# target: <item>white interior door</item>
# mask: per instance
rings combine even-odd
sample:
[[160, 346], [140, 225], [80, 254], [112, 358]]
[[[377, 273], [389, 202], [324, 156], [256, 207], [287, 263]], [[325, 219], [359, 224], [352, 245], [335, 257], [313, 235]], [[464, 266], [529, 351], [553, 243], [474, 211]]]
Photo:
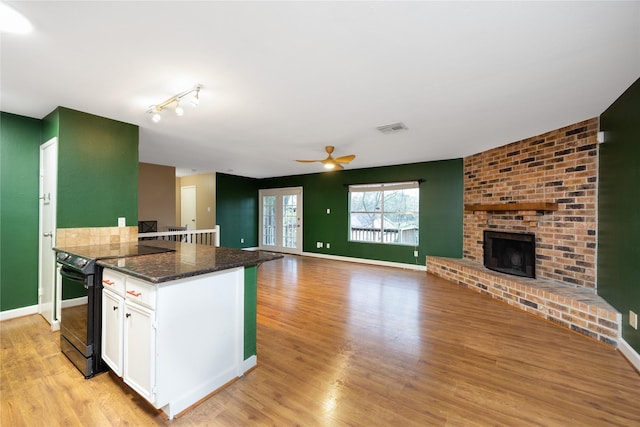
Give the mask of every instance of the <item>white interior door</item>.
[[39, 313], [50, 323], [53, 330], [59, 329], [59, 324], [61, 304], [61, 294], [55, 290], [57, 281], [55, 254], [52, 250], [55, 244], [56, 228], [56, 201], [58, 150], [57, 138], [53, 138], [40, 147], [39, 212], [39, 266], [38, 270], [39, 306]]
[[260, 207], [259, 242], [260, 249], [297, 254], [302, 252], [302, 186], [293, 188], [267, 189], [259, 191]]
[[181, 225], [186, 226], [188, 229], [195, 230], [197, 229], [196, 206], [196, 186], [186, 186], [181, 188]]

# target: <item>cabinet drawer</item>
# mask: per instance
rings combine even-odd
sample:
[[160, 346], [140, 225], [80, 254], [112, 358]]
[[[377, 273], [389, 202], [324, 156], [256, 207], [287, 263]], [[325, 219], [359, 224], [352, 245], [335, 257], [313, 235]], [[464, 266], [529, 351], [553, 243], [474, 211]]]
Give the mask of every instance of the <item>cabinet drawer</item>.
[[152, 309], [156, 309], [156, 294], [157, 290], [155, 285], [130, 277], [127, 277], [126, 282], [126, 287], [125, 298], [128, 300], [133, 301], [146, 306]]
[[109, 289], [113, 292], [122, 296], [124, 296], [125, 290], [125, 282], [126, 280], [124, 275], [109, 269], [104, 269], [102, 277], [102, 284], [104, 289]]

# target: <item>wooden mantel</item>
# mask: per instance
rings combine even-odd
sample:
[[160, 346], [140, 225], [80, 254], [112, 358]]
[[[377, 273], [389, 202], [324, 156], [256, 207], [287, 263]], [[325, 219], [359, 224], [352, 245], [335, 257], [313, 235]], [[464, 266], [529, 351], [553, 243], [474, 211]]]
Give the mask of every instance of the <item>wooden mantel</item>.
[[502, 203], [480, 204], [464, 204], [465, 211], [538, 211], [556, 211], [558, 208], [558, 203], [552, 202], [526, 202], [522, 203]]

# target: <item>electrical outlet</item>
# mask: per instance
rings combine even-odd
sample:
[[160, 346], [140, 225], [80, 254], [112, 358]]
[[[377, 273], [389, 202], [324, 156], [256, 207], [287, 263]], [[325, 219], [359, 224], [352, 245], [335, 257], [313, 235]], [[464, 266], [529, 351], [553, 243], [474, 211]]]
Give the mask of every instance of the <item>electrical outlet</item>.
[[240, 241], [240, 243], [244, 243], [244, 238], [241, 238]]
[[638, 315], [634, 312], [630, 310], [629, 313], [629, 323], [631, 326], [632, 327], [637, 330], [638, 328]]
[[317, 248], [322, 248], [323, 246], [323, 242], [317, 242]]
[[326, 243], [326, 248], [329, 249], [330, 247], [330, 243]]
[[416, 250], [414, 250], [414, 253], [413, 253], [416, 258], [418, 257], [418, 251]]
[[124, 217], [118, 217], [118, 227], [125, 227], [126, 225], [126, 218]]
[[330, 214], [331, 212], [330, 208], [327, 208], [326, 211], [327, 214]]

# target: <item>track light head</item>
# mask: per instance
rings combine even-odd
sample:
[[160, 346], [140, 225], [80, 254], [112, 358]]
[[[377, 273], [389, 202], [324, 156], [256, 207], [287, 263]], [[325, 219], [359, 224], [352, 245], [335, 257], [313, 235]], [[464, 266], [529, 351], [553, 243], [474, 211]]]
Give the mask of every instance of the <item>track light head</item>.
[[195, 95], [191, 98], [190, 104], [194, 107], [198, 107], [199, 105], [199, 88]]
[[161, 121], [162, 117], [160, 113], [160, 109], [157, 106], [153, 105], [155, 106], [151, 106], [147, 112], [151, 114], [152, 114], [152, 121], [155, 123], [157, 123]]

